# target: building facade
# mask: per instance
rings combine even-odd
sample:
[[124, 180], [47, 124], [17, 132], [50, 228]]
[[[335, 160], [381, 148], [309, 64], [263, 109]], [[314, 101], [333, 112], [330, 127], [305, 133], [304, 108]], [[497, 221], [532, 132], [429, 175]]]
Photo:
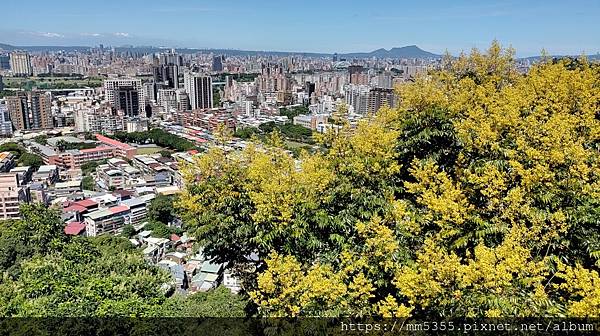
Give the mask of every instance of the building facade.
[[189, 97], [190, 107], [192, 110], [197, 109], [207, 109], [213, 107], [213, 102], [212, 79], [210, 76], [206, 76], [197, 74], [189, 73], [184, 74], [184, 83], [185, 89]]
[[104, 81], [104, 87], [106, 98], [114, 108], [123, 112], [123, 114], [129, 117], [134, 117], [142, 114], [144, 106], [144, 90], [140, 79], [124, 78], [119, 79], [109, 79]]
[[30, 55], [26, 52], [20, 51], [15, 51], [10, 54], [10, 67], [12, 72], [14, 76], [33, 76], [33, 68], [32, 68]]

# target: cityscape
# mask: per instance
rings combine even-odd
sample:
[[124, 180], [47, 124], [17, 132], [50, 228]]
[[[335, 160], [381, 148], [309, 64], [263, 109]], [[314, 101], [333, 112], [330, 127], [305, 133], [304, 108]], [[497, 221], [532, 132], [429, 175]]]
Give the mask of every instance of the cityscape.
[[[130, 28], [133, 22], [151, 32], [162, 18], [167, 23], [174, 14], [218, 17], [226, 7], [232, 26], [240, 26], [238, 10], [289, 12], [289, 3], [276, 10], [264, 4], [215, 4], [214, 8], [190, 2], [189, 7], [162, 8], [148, 3], [154, 14], [125, 23], [110, 21], [119, 33], [94, 33], [95, 21], [84, 34], [76, 13], [71, 24], [38, 22], [22, 28], [10, 20], [0, 24], [0, 315], [4, 317], [140, 317], [123, 323], [115, 333], [132, 334], [136, 323], [155, 323], [157, 317], [233, 318], [237, 334], [269, 334], [267, 328], [289, 328], [280, 334], [301, 335], [398, 332], [517, 332], [592, 333], [595, 327], [576, 318], [600, 318], [600, 149], [600, 45], [596, 35], [582, 34], [581, 45], [567, 46], [560, 38], [536, 52], [522, 46], [528, 37], [512, 28], [490, 34], [472, 32], [479, 42], [440, 46], [428, 28], [422, 28], [423, 39], [376, 46], [388, 34], [344, 48], [347, 36], [330, 43], [313, 29], [347, 19], [348, 8], [341, 9], [326, 23], [313, 22], [306, 28], [315, 38], [308, 44], [287, 29], [256, 37], [255, 48], [243, 41], [244, 32], [206, 46], [192, 30], [174, 36], [142, 34]], [[489, 19], [490, 25], [513, 20], [538, 6], [526, 5], [516, 14], [499, 1], [483, 4], [458, 1], [469, 11], [459, 15], [455, 6], [438, 2], [428, 21], [433, 26], [446, 19], [460, 25], [466, 40], [469, 24]], [[586, 3], [590, 12], [567, 14], [564, 19], [584, 29], [600, 7]], [[63, 20], [81, 10], [90, 21], [102, 18], [104, 9], [92, 16], [94, 5], [65, 5]], [[374, 10], [352, 18], [378, 26], [392, 19]], [[190, 325], [190, 320], [175, 320], [171, 332]], [[286, 324], [258, 318], [302, 318]], [[548, 4], [547, 16], [558, 13], [563, 6]], [[201, 334], [212, 327], [201, 324], [192, 334]], [[46, 327], [59, 335], [62, 322]], [[274, 43], [290, 33], [280, 50]], [[401, 17], [408, 26], [418, 19]], [[424, 9], [415, 3], [407, 12]]]

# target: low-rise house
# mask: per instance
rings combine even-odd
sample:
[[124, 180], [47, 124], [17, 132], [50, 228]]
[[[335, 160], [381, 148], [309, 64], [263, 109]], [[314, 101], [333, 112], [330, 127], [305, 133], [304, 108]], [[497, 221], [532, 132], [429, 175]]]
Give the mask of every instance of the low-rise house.
[[50, 198], [47, 189], [45, 185], [41, 183], [32, 183], [29, 185], [31, 201], [35, 203], [41, 203], [46, 205], [49, 204]]
[[85, 223], [79, 222], [70, 222], [65, 226], [64, 230], [65, 234], [70, 235], [80, 235], [84, 233], [85, 233], [86, 226]]
[[151, 237], [143, 238], [144, 243], [148, 245], [143, 252], [144, 256], [147, 260], [155, 263], [162, 259], [170, 245], [170, 241], [168, 239]]
[[168, 260], [161, 260], [156, 264], [160, 267], [170, 272], [172, 279], [174, 285], [176, 289], [187, 289], [188, 285], [187, 284], [187, 280], [186, 273], [182, 265], [172, 261]]
[[15, 165], [14, 155], [10, 152], [0, 152], [0, 172], [9, 172]]
[[232, 273], [234, 272], [230, 269], [226, 269], [223, 275], [223, 286], [229, 289], [232, 293], [236, 294], [240, 292], [241, 288], [241, 280]]
[[65, 197], [74, 194], [82, 192], [82, 180], [70, 180], [72, 181], [61, 182], [57, 182], [51, 190], [52, 197]]
[[52, 185], [58, 180], [59, 174], [58, 165], [44, 165], [39, 167], [37, 171], [33, 174], [32, 178], [33, 182], [43, 183], [46, 185]]
[[105, 190], [123, 189], [125, 186], [125, 179], [122, 171], [111, 166], [107, 164], [101, 165], [96, 168], [96, 172], [97, 176], [96, 181], [99, 187]]
[[21, 167], [16, 167], [11, 169], [10, 172], [12, 173], [16, 173], [18, 177], [20, 184], [22, 185], [26, 184], [30, 182], [32, 177], [33, 171], [32, 167], [28, 166], [19, 166]]
[[215, 264], [208, 260], [203, 262], [202, 266], [199, 272], [192, 278], [190, 286], [190, 290], [194, 292], [200, 291], [205, 292], [215, 288], [218, 286], [222, 278], [223, 268], [223, 264]]
[[129, 207], [122, 205], [109, 208], [95, 211], [88, 214], [84, 215], [84, 221], [86, 225], [86, 232], [87, 236], [97, 236], [106, 233], [118, 234], [124, 226], [130, 222], [130, 212]]
[[169, 260], [177, 263], [180, 264], [184, 263], [186, 255], [185, 253], [179, 252], [168, 252], [170, 253], [166, 253], [163, 259], [165, 260]]
[[130, 219], [129, 224], [136, 225], [140, 224], [146, 221], [148, 212], [147, 209], [147, 204], [145, 200], [141, 198], [136, 198], [132, 199], [129, 199], [121, 202], [121, 204], [127, 206], [130, 211]]

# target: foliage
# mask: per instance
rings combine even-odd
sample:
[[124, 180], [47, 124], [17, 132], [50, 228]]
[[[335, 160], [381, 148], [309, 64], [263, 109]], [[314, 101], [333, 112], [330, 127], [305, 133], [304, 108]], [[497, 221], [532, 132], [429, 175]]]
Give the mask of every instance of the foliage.
[[182, 234], [181, 230], [175, 227], [168, 226], [161, 222], [155, 220], [151, 220], [144, 226], [144, 230], [152, 231], [152, 236], [160, 238], [169, 238], [173, 234]]
[[134, 317], [179, 316], [240, 316], [246, 304], [243, 297], [231, 295], [222, 289], [185, 298], [169, 296], [169, 291], [164, 287], [171, 279], [164, 270], [149, 264], [126, 238], [107, 235], [96, 237], [71, 237], [63, 233], [63, 224], [58, 211], [39, 204], [21, 206], [22, 220], [0, 221], [0, 265], [3, 275], [0, 279], [0, 317]]
[[540, 62], [525, 75], [517, 73], [512, 52], [494, 42], [488, 51], [444, 59], [443, 68], [396, 88], [402, 105], [394, 109], [384, 108], [352, 128], [344, 121], [345, 108], [332, 117], [341, 128], [315, 137], [325, 151], [313, 153], [304, 152], [297, 163], [284, 149], [275, 124], [260, 125], [263, 132], [275, 131], [265, 144], [256, 144], [236, 153], [214, 148], [185, 168], [186, 188], [177, 204], [188, 227], [205, 247], [204, 252], [221, 262], [244, 263], [246, 254], [259, 253], [258, 276], [247, 285], [260, 313], [267, 316], [308, 316], [316, 310], [328, 316], [462, 317], [541, 316], [598, 316], [599, 312], [600, 206], [600, 119], [597, 114], [600, 98], [600, 70], [583, 59]]
[[167, 148], [178, 151], [186, 151], [196, 149], [196, 146], [190, 141], [170, 133], [158, 128], [155, 128], [148, 131], [142, 132], [116, 132], [113, 137], [118, 140], [124, 142], [142, 144], [152, 143], [158, 146]]
[[79, 149], [77, 150], [95, 148], [97, 144], [93, 143], [81, 142], [68, 142], [63, 140], [59, 140], [56, 144], [56, 148], [60, 151], [64, 151], [68, 150]]
[[12, 142], [8, 142], [0, 145], [0, 152], [6, 151], [10, 152], [14, 155], [16, 160], [20, 166], [30, 166], [34, 169], [38, 168], [42, 165], [44, 165], [43, 159], [39, 156], [35, 154], [27, 152], [20, 144]]
[[246, 317], [245, 309], [249, 302], [240, 295], [232, 294], [230, 290], [222, 286], [220, 286], [213, 290], [208, 292], [199, 292], [189, 296], [184, 299], [180, 297], [174, 296], [170, 303], [175, 306], [171, 310], [171, 314], [174, 310], [177, 317], [213, 317], [217, 316], [224, 317]]
[[254, 135], [259, 133], [259, 129], [258, 129], [254, 127], [246, 127], [244, 128], [236, 129], [236, 132], [234, 134], [235, 137], [243, 139], [249, 139]]
[[282, 108], [278, 111], [281, 116], [286, 116], [288, 119], [288, 121], [290, 124], [293, 120], [293, 118], [299, 115], [308, 114], [310, 113], [308, 107], [304, 106], [293, 106], [295, 107], [287, 108]]
[[175, 217], [173, 205], [173, 196], [169, 196], [160, 194], [153, 199], [152, 199], [148, 208], [148, 217], [149, 219], [167, 224], [171, 223]]
[[6, 152], [6, 151], [10, 152], [18, 158], [19, 157], [26, 151], [22, 146], [17, 143], [13, 142], [8, 142], [0, 145], [0, 152]]
[[136, 231], [132, 224], [128, 224], [124, 226], [121, 232], [121, 236], [128, 238], [129, 238], [133, 237], [136, 233]]
[[84, 190], [88, 190], [92, 191], [95, 190], [96, 186], [96, 184], [94, 179], [92, 176], [86, 175], [88, 176], [84, 176], [82, 180], [82, 189]]
[[282, 134], [287, 138], [297, 141], [306, 142], [312, 142], [311, 135], [312, 137], [312, 130], [300, 125], [288, 124], [279, 125], [272, 121], [260, 125], [259, 128], [262, 132], [267, 134], [272, 133], [275, 129]]
[[43, 145], [47, 145], [47, 141], [48, 137], [45, 135], [39, 135], [35, 137], [34, 140], [36, 142]]
[[87, 176], [93, 172], [95, 172], [97, 167], [99, 166], [107, 163], [107, 159], [101, 159], [103, 160], [90, 161], [86, 162], [81, 165], [82, 175]]
[[20, 166], [30, 166], [35, 170], [41, 166], [44, 165], [43, 159], [39, 156], [31, 153], [25, 152], [19, 157], [18, 162]]

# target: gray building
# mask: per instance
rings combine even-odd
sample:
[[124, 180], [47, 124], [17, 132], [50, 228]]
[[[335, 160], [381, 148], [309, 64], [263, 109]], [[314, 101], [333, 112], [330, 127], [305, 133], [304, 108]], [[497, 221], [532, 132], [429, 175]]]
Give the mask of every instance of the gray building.
[[213, 108], [213, 102], [212, 79], [210, 76], [200, 75], [201, 74], [186, 73], [184, 76], [184, 83], [186, 92], [188, 93], [190, 106], [192, 110], [197, 109], [206, 109]]

